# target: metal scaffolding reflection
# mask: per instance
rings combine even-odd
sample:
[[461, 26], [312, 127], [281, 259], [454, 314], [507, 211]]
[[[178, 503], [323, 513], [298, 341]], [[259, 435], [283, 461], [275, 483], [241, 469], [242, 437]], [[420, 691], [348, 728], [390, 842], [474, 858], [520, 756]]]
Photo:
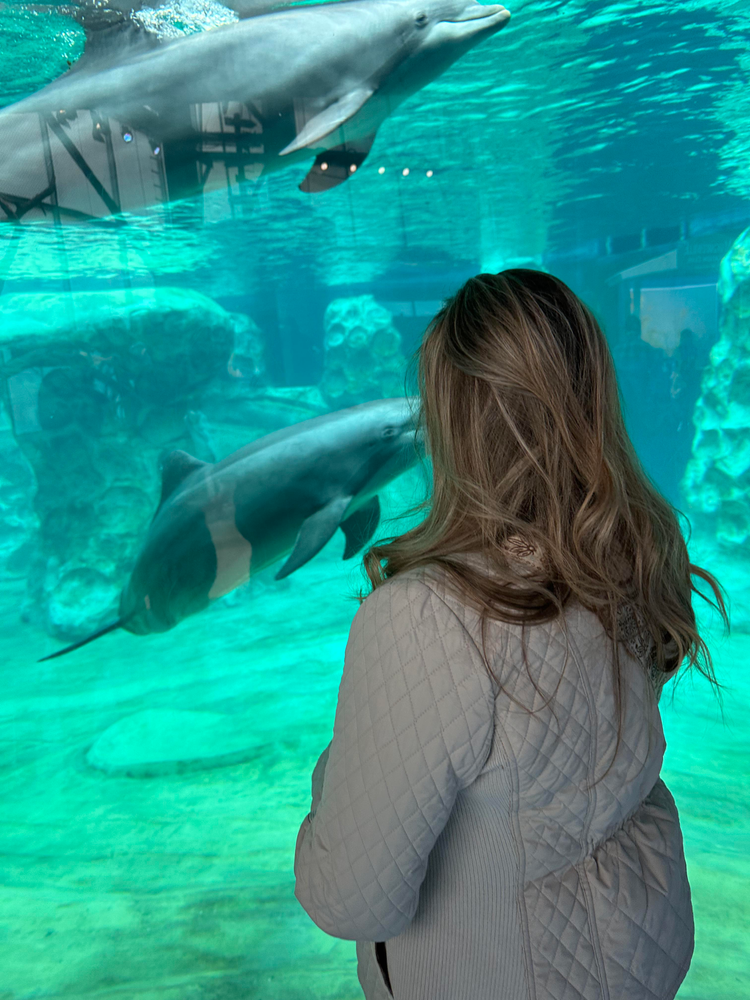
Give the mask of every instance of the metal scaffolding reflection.
[[263, 125], [257, 113], [239, 102], [215, 102], [184, 107], [187, 139], [161, 141], [155, 128], [138, 128], [91, 111], [7, 115], [0, 123], [0, 148], [6, 150], [5, 169], [0, 172], [0, 220], [20, 224], [47, 218], [59, 223], [101, 219], [172, 202], [224, 187], [235, 196], [242, 182], [258, 180], [264, 169]]

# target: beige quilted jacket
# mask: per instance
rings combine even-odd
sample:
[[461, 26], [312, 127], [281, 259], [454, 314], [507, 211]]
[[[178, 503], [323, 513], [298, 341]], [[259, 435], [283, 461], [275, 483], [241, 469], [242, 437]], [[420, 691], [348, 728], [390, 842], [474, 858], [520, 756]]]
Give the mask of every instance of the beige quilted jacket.
[[[487, 654], [505, 689], [500, 693], [481, 662], [478, 617], [444, 588], [437, 573], [413, 571], [389, 580], [365, 599], [351, 626], [331, 743], [315, 767], [312, 809], [300, 827], [295, 854], [296, 897], [314, 922], [328, 934], [357, 942], [358, 975], [366, 1000], [667, 1000], [674, 996], [688, 969], [694, 946], [693, 916], [678, 813], [672, 796], [659, 775], [666, 744], [648, 664], [623, 650], [621, 661], [625, 679], [623, 739], [613, 768], [592, 791], [586, 787], [609, 766], [617, 739], [610, 644], [597, 618], [576, 604], [567, 607], [568, 651], [559, 621], [527, 629], [527, 663], [540, 693], [535, 691], [522, 660], [520, 627], [492, 622], [487, 635]], [[531, 716], [516, 701], [537, 711]]]

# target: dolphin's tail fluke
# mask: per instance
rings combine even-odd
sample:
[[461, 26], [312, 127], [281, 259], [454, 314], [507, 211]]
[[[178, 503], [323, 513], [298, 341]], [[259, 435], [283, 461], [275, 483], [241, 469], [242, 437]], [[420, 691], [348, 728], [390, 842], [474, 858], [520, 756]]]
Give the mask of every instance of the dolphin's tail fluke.
[[64, 655], [81, 647], [106, 634], [123, 626], [128, 619], [124, 619], [118, 618], [117, 620], [81, 640], [53, 653], [39, 659], [37, 662], [42, 662]]

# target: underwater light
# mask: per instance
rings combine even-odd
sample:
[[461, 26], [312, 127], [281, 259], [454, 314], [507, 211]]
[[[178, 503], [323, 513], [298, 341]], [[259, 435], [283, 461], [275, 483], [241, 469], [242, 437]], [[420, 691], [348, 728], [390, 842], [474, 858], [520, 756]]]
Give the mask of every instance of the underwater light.
[[123, 140], [127, 143], [132, 142], [133, 138], [133, 134], [127, 130], [123, 130], [122, 135]]
[[320, 164], [320, 169], [324, 171], [328, 169], [328, 163], [326, 162], [324, 162]]
[[402, 170], [402, 175], [405, 177], [409, 175], [410, 171], [408, 167]]
[[349, 168], [350, 172], [351, 173], [352, 173], [356, 172], [357, 168], [357, 165], [355, 164], [351, 164]]
[[381, 167], [378, 168], [378, 173], [382, 175], [385, 171], [385, 168], [381, 166]]
[[427, 170], [426, 172], [426, 176], [429, 178], [433, 176], [433, 171], [431, 170]]
[[162, 148], [158, 145], [157, 145], [153, 147], [152, 152], [154, 156], [156, 156], [160, 153], [161, 149]]

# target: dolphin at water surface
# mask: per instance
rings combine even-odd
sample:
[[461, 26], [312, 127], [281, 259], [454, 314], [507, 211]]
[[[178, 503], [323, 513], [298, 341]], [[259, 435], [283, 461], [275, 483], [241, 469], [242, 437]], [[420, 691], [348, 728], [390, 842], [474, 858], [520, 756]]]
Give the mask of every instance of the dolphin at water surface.
[[[134, 153], [136, 133], [148, 138], [147, 155], [158, 158], [149, 168], [155, 176], [163, 163], [169, 201], [225, 182], [228, 168], [256, 177], [317, 154], [314, 165], [300, 186], [306, 192], [322, 191], [346, 180], [364, 162], [380, 125], [397, 106], [438, 76], [478, 42], [503, 28], [511, 15], [502, 4], [483, 5], [473, 0], [345, 0], [336, 3], [303, 5], [253, 17], [170, 41], [111, 66], [95, 58], [87, 69], [84, 60], [57, 81], [0, 112], [0, 139], [12, 115], [40, 115], [51, 136], [45, 161], [44, 138], [31, 122], [4, 141], [6, 152], [0, 165], [0, 208], [12, 219], [34, 195], [26, 179], [62, 147], [76, 166], [56, 171], [66, 184], [89, 184], [111, 211], [118, 204], [104, 171], [98, 176], [87, 160], [87, 148], [97, 155], [96, 143], [112, 142], [107, 170], [124, 161], [123, 139]], [[45, 183], [63, 183], [44, 174]], [[117, 188], [130, 191], [132, 183]]]
[[340, 526], [346, 538], [344, 560], [353, 557], [373, 536], [380, 518], [378, 491], [419, 460], [421, 443], [415, 400], [397, 398], [370, 402], [307, 420], [263, 437], [215, 464], [201, 462], [182, 451], [170, 452], [162, 466], [162, 497], [130, 578], [121, 595], [118, 621], [82, 640], [42, 659], [50, 659], [67, 653], [118, 627], [139, 635], [166, 631], [247, 581], [251, 574], [290, 554], [275, 577], [281, 580], [316, 556]]

